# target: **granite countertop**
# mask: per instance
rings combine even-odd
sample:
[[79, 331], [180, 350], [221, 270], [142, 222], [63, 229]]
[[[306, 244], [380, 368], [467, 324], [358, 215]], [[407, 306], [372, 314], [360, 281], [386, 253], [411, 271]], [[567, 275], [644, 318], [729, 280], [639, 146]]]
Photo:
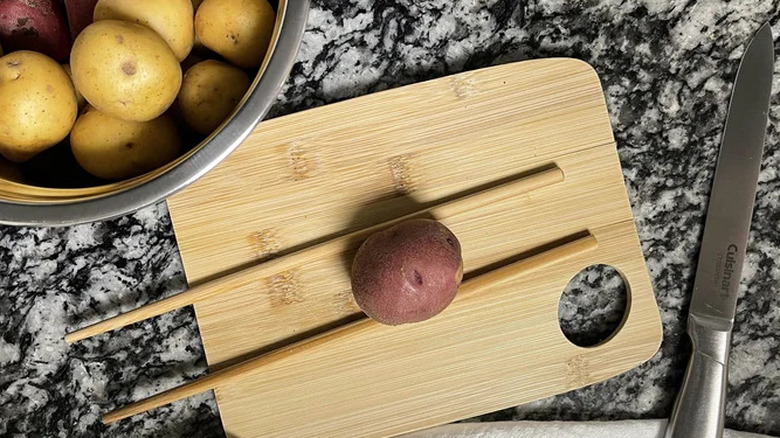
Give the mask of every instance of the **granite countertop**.
[[[483, 416], [479, 420], [520, 419], [598, 419], [659, 418], [668, 416], [688, 355], [684, 326], [708, 194], [732, 80], [746, 41], [767, 20], [780, 36], [780, 0], [575, 0], [397, 0], [393, 1], [315, 0], [298, 60], [271, 117], [400, 85], [491, 65], [540, 57], [569, 56], [590, 62], [601, 77], [640, 237], [663, 320], [665, 339], [657, 356], [639, 368], [602, 383], [545, 400]], [[214, 397], [209, 392], [106, 428], [98, 419], [102, 412], [205, 374], [207, 367], [191, 307], [69, 347], [62, 341], [65, 333], [85, 324], [178, 292], [186, 287], [174, 235], [164, 203], [113, 221], [58, 229], [0, 227], [0, 436], [113, 437], [223, 437]], [[780, 435], [780, 295], [775, 291], [780, 277], [780, 147], [780, 99], [774, 95], [770, 125], [733, 340], [726, 424], [736, 429]], [[604, 313], [604, 301], [596, 299], [605, 283], [585, 276], [575, 286], [582, 309], [566, 313], [572, 326], [597, 321]]]

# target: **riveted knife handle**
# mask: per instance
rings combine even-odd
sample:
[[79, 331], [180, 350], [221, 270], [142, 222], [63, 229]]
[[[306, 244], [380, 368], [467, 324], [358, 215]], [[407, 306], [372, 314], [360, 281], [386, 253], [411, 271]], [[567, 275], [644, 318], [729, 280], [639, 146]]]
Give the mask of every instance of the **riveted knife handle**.
[[721, 438], [723, 434], [725, 399], [727, 380], [727, 368], [731, 337], [731, 331], [715, 327], [690, 314], [687, 330], [692, 342], [693, 350], [683, 383], [667, 428], [665, 438]]

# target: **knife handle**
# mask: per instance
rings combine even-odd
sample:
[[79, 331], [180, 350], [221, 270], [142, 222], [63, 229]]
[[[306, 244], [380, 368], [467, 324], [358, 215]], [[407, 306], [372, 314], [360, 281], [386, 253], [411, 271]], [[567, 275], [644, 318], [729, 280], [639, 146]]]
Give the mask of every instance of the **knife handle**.
[[727, 380], [727, 368], [731, 337], [731, 330], [716, 329], [702, 320], [690, 314], [687, 330], [692, 342], [693, 350], [679, 395], [675, 404], [666, 432], [665, 438], [721, 438], [723, 434], [725, 399]]

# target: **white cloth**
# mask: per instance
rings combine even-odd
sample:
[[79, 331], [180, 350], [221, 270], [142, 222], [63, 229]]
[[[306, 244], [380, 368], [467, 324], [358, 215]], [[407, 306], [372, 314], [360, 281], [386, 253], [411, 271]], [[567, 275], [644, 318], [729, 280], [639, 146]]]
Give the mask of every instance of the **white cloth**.
[[[402, 438], [663, 438], [665, 431], [667, 420], [628, 420], [622, 421], [587, 422], [532, 422], [528, 421], [508, 422], [462, 423], [445, 425], [405, 435]], [[723, 438], [766, 438], [769, 436], [756, 434], [726, 430]]]

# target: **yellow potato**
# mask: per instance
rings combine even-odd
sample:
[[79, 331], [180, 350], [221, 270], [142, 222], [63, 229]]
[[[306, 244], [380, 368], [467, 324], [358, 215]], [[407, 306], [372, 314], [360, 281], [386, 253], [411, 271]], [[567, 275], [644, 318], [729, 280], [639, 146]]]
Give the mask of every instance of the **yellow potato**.
[[256, 68], [261, 65], [271, 40], [275, 18], [274, 12], [267, 0], [204, 0], [197, 10], [195, 17], [195, 28], [198, 39], [203, 45], [219, 54], [232, 63], [243, 68]]
[[45, 55], [30, 51], [16, 51], [0, 58], [0, 153], [11, 161], [24, 162], [41, 152], [57, 144], [65, 138], [73, 125], [78, 111], [75, 93], [69, 77], [60, 64]]
[[95, 7], [94, 14], [94, 21], [105, 20], [119, 20], [133, 22], [144, 25], [152, 29], [164, 39], [173, 51], [179, 61], [185, 59], [193, 47], [194, 33], [194, 14], [193, 3], [189, 0], [99, 0]]
[[170, 116], [163, 115], [153, 120], [145, 122], [124, 121], [94, 109], [89, 108], [77, 119], [70, 136], [71, 149], [78, 163], [89, 173], [100, 178], [112, 180], [124, 179], [143, 174], [166, 164], [177, 158], [181, 151], [181, 142], [176, 124]]
[[[76, 89], [75, 88], [75, 84], [74, 87], [75, 94], [77, 101], [77, 105], [79, 109], [83, 108], [86, 103], [86, 101], [81, 93]], [[66, 72], [71, 80], [72, 82], [72, 73], [69, 64], [63, 64], [63, 67]]]
[[212, 60], [206, 60], [194, 65], [185, 73], [178, 100], [181, 113], [186, 123], [195, 131], [205, 135], [214, 131], [233, 111], [249, 88], [251, 79], [241, 70], [223, 62]]
[[162, 115], [174, 101], [181, 85], [182, 74], [179, 62], [163, 39], [147, 27], [134, 23], [112, 20], [94, 22], [82, 31], [75, 41], [71, 52], [70, 63], [75, 85], [89, 103], [99, 110], [120, 119], [132, 121], [149, 121]]

